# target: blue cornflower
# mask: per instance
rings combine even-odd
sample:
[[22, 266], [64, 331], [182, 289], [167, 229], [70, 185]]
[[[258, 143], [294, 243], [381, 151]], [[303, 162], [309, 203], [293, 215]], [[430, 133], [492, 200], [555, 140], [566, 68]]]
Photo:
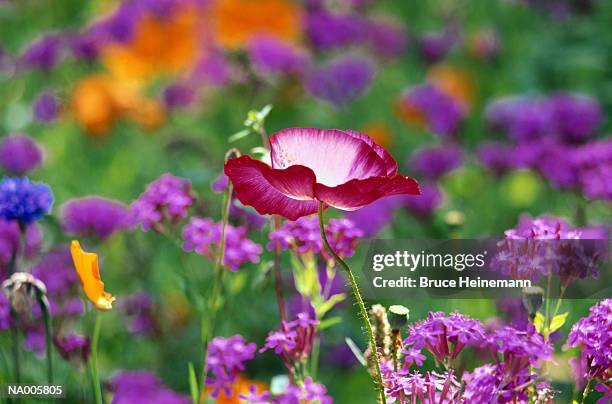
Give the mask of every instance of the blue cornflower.
[[39, 219], [50, 211], [53, 203], [53, 195], [49, 186], [41, 183], [33, 183], [26, 177], [21, 178], [15, 177], [4, 177], [0, 183], [0, 218], [7, 220], [16, 220], [23, 224], [29, 224]]

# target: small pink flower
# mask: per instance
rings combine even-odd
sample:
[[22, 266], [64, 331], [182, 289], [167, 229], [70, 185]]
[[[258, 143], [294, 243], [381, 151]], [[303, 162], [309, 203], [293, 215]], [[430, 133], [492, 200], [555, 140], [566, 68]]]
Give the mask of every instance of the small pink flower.
[[331, 130], [311, 128], [289, 128], [270, 136], [271, 166], [247, 156], [231, 159], [226, 162], [224, 171], [234, 185], [237, 197], [243, 204], [252, 206], [261, 214], [278, 214], [291, 220], [317, 212], [319, 201], [342, 210], [351, 211], [367, 205], [384, 196], [403, 194], [420, 194], [418, 183], [412, 178], [397, 173], [397, 164], [390, 154], [367, 135], [349, 130]]

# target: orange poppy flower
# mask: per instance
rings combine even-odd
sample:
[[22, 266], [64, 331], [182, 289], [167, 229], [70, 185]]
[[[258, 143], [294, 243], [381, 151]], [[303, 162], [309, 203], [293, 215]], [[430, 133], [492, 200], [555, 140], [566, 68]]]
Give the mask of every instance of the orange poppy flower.
[[215, 33], [217, 41], [223, 47], [231, 50], [242, 49], [255, 35], [265, 34], [294, 44], [299, 38], [301, 31], [301, 11], [296, 2], [289, 0], [218, 0], [212, 6], [211, 20], [215, 23]]
[[148, 14], [141, 17], [137, 23], [134, 35], [128, 43], [112, 43], [102, 48], [102, 58], [104, 63], [114, 76], [126, 80], [139, 82], [148, 80], [160, 74], [168, 74], [172, 75], [187, 71], [193, 68], [205, 47], [205, 40], [207, 36], [202, 27], [203, 11], [195, 6], [189, 5], [177, 10], [164, 18]]
[[71, 252], [74, 264], [82, 284], [85, 294], [96, 307], [101, 310], [112, 310], [112, 303], [116, 300], [114, 296], [104, 291], [104, 284], [100, 277], [98, 263], [98, 258], [97, 254], [83, 251], [78, 241], [74, 240], [71, 244]]
[[[267, 385], [263, 383], [256, 381], [250, 379], [241, 375], [238, 375], [235, 382], [231, 385], [232, 394], [228, 396], [225, 393], [223, 389], [221, 391], [219, 395], [216, 399], [216, 404], [239, 404], [245, 402], [239, 398], [239, 394], [248, 394], [250, 385], [255, 385], [255, 389], [257, 394], [262, 393], [267, 390]], [[212, 389], [209, 387], [207, 387], [208, 392], [210, 393]]]

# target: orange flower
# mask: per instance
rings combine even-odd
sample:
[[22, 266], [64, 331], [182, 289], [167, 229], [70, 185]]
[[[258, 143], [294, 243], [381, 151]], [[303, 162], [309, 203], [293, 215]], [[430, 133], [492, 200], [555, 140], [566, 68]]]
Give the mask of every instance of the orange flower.
[[429, 71], [427, 77], [428, 81], [439, 89], [453, 98], [468, 110], [474, 101], [475, 93], [475, 84], [471, 76], [465, 71], [451, 65], [445, 64], [439, 64], [432, 67]]
[[100, 310], [108, 310], [112, 309], [112, 303], [116, 300], [114, 296], [104, 291], [104, 284], [100, 277], [98, 265], [98, 258], [97, 254], [83, 251], [78, 241], [74, 240], [71, 244], [71, 252], [74, 264], [82, 284], [85, 293], [92, 303]]
[[288, 0], [217, 0], [212, 7], [211, 19], [215, 24], [215, 32], [218, 43], [223, 47], [233, 50], [243, 48], [252, 37], [261, 34], [273, 36], [288, 42], [295, 43], [299, 38], [301, 30], [301, 11], [294, 1]]
[[160, 74], [175, 74], [188, 71], [194, 67], [201, 53], [205, 48], [205, 40], [206, 36], [200, 24], [204, 17], [203, 12], [200, 8], [190, 5], [177, 10], [164, 18], [148, 14], [141, 17], [137, 23], [134, 35], [128, 43], [111, 43], [102, 49], [103, 62], [115, 77], [139, 82], [148, 80]]
[[[238, 375], [236, 381], [231, 385], [232, 393], [231, 397], [226, 395], [222, 388], [219, 395], [216, 399], [216, 404], [239, 404], [244, 402], [239, 399], [239, 395], [248, 393], [250, 385], [255, 385], [256, 393], [260, 394], [266, 390], [267, 390], [267, 385], [263, 383], [251, 380], [241, 375]], [[209, 387], [207, 387], [209, 394], [212, 389]]]
[[395, 102], [395, 114], [403, 121], [408, 124], [420, 129], [425, 129], [427, 126], [427, 119], [425, 113], [419, 108], [401, 99], [400, 99]]

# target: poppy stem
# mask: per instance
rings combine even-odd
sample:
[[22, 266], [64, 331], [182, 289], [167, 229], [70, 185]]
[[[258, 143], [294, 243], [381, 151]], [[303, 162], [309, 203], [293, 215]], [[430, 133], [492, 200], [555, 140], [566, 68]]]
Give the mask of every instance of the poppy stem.
[[94, 393], [95, 403], [97, 404], [101, 404], [103, 403], [100, 383], [98, 371], [98, 366], [97, 359], [99, 338], [101, 326], [101, 322], [102, 316], [100, 310], [95, 310], [95, 321], [93, 333], [92, 338], [91, 348], [90, 367], [90, 371], [92, 379], [92, 385]]
[[46, 354], [47, 370], [48, 382], [50, 385], [53, 384], [53, 360], [52, 325], [52, 320], [50, 315], [49, 306], [49, 302], [46, 296], [41, 291], [37, 291], [37, 297], [38, 303], [41, 309], [42, 314], [45, 327], [46, 347]]
[[333, 256], [335, 260], [345, 271], [349, 280], [354, 296], [357, 302], [361, 317], [365, 327], [371, 347], [373, 347], [375, 355], [375, 370], [376, 372], [374, 380], [376, 388], [380, 395], [380, 401], [382, 404], [386, 404], [386, 399], [384, 391], [380, 366], [377, 354], [377, 346], [369, 319], [362, 296], [361, 296], [357, 282], [352, 271], [346, 262], [340, 258], [330, 245], [325, 233], [323, 212], [324, 210], [324, 202], [320, 202], [318, 211], [319, 225], [321, 237], [325, 246], [329, 253]]
[[219, 296], [221, 291], [224, 272], [223, 263], [223, 259], [225, 254], [226, 234], [226, 229], [229, 217], [229, 210], [231, 202], [231, 197], [233, 188], [231, 183], [229, 183], [225, 194], [222, 214], [221, 235], [216, 259], [214, 269], [214, 279], [211, 294], [209, 301], [207, 324], [202, 328], [203, 338], [203, 360], [202, 377], [203, 383], [199, 402], [202, 403], [206, 402], [207, 360], [208, 346], [213, 335], [213, 331], [217, 309]]

